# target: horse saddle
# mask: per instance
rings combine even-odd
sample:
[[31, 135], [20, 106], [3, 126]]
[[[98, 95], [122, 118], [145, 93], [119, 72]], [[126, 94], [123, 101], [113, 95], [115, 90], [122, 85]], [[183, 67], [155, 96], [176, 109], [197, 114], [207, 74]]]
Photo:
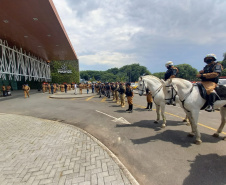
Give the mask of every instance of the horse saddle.
[[[219, 85], [214, 89], [216, 90], [212, 93], [215, 93], [215, 101], [220, 100], [226, 100], [226, 87], [223, 85]], [[198, 86], [199, 91], [202, 98], [206, 100], [206, 101], [202, 108], [200, 109], [202, 110], [206, 108], [208, 104], [208, 96], [206, 90], [202, 84], [201, 83], [197, 83], [193, 85]]]

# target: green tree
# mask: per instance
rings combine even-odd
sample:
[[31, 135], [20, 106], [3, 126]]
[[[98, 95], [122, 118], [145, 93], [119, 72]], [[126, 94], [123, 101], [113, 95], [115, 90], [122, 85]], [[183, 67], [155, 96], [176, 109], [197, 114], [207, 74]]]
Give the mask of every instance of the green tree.
[[153, 76], [155, 76], [159, 78], [160, 79], [164, 79], [165, 77], [165, 72], [156, 72], [158, 73], [153, 73]]
[[226, 76], [226, 69], [223, 69], [222, 74], [221, 72], [221, 76]]
[[96, 81], [94, 77], [94, 75], [90, 80], [91, 82]]
[[138, 80], [138, 78], [144, 74], [151, 74], [150, 71], [149, 72], [145, 66], [140, 66], [140, 64], [132, 64], [130, 65], [126, 65], [120, 68], [119, 71], [122, 73], [126, 74], [127, 78], [126, 80], [129, 81], [134, 82]]
[[178, 75], [177, 76], [177, 77], [189, 80], [196, 80], [197, 78], [196, 79], [196, 74], [198, 73], [197, 69], [193, 68], [191, 65], [187, 64], [181, 64], [174, 66], [177, 67], [179, 71]]
[[224, 69], [226, 68], [226, 51], [223, 55], [223, 57], [224, 57], [222, 62], [221, 63]]
[[115, 75], [119, 72], [119, 69], [115, 67], [116, 68], [114, 68], [109, 69], [105, 72], [112, 73]]

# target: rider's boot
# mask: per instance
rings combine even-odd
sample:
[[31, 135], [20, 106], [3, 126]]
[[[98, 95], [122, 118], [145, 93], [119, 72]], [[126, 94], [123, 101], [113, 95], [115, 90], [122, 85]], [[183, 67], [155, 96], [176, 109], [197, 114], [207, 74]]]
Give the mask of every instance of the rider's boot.
[[152, 107], [153, 103], [151, 103], [153, 102], [149, 103], [149, 111], [152, 111]]
[[214, 111], [213, 104], [214, 106], [215, 98], [215, 94], [213, 93], [211, 93], [208, 98], [209, 104], [205, 110], [206, 111], [210, 112]]
[[147, 107], [144, 109], [149, 109], [149, 103], [147, 103]]

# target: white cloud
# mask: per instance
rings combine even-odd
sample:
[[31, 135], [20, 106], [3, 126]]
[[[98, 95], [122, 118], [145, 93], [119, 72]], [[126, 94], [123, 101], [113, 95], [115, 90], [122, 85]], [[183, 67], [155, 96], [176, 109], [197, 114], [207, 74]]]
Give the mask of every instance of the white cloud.
[[119, 53], [115, 52], [110, 52], [102, 51], [104, 52], [100, 52], [90, 55], [85, 55], [80, 57], [80, 61], [81, 61], [86, 65], [94, 66], [97, 65], [105, 65], [109, 67], [109, 68], [114, 67], [121, 67], [124, 65], [135, 63], [137, 61], [136, 56], [132, 55]]
[[[90, 1], [84, 0], [53, 0], [56, 7], [80, 61], [81, 70], [83, 65], [87, 67], [91, 66], [94, 69], [102, 68], [113, 67], [119, 67], [134, 62], [139, 62], [149, 68], [152, 72], [165, 70], [164, 63], [168, 60], [178, 61], [182, 63], [187, 60], [193, 67], [200, 68], [203, 63], [198, 64], [196, 61], [202, 60], [204, 55], [208, 53], [215, 53], [220, 59], [224, 51], [226, 42], [226, 34], [225, 30], [226, 24], [225, 20], [226, 14], [226, 1], [220, 0], [204, 0], [206, 2], [194, 0], [173, 0], [169, 1], [157, 0], [136, 0], [132, 1], [128, 0], [119, 0], [115, 1], [109, 0], [94, 0]], [[190, 62], [191, 53], [194, 61]], [[156, 65], [158, 62], [162, 67]], [[155, 59], [153, 62], [150, 58]]]

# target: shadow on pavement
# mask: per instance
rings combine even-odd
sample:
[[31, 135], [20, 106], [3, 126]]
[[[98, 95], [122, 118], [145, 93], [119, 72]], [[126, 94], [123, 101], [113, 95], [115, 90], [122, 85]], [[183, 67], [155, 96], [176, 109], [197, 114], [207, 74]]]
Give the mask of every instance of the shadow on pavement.
[[[157, 131], [161, 130], [160, 125], [161, 124], [155, 124], [154, 121], [156, 120], [141, 120], [143, 121], [136, 122], [132, 124], [122, 124], [124, 125], [117, 124], [116, 127], [137, 127], [146, 128], [155, 129], [153, 130]], [[124, 109], [123, 112], [125, 113]], [[119, 111], [118, 109], [117, 113]]]
[[[122, 113], [127, 113], [126, 110], [118, 110], [116, 111], [113, 112]], [[129, 114], [129, 113], [128, 112], [128, 114]]]
[[226, 156], [220, 156], [217, 154], [210, 154], [206, 155], [197, 155], [194, 161], [189, 161], [191, 164], [190, 175], [184, 180], [183, 185], [199, 185], [203, 184], [208, 185], [221, 185], [226, 184], [226, 175], [225, 177], [226, 171], [225, 165], [226, 163]]
[[[5, 101], [7, 100], [19, 98], [24, 99], [24, 91], [22, 90], [13, 90], [15, 91], [11, 91], [11, 96], [5, 96], [7, 97], [0, 96], [0, 103], [1, 101]], [[36, 90], [31, 90], [29, 93], [31, 96], [35, 94], [40, 94], [43, 92]]]
[[[154, 123], [155, 120], [151, 119], [149, 120], [142, 120], [129, 125], [118, 125], [118, 127], [141, 127], [152, 128], [158, 131], [158, 130], [162, 130], [164, 128], [161, 128], [163, 121], [164, 120], [160, 120], [159, 123]], [[181, 125], [188, 126], [186, 125], [187, 123], [179, 121], [174, 121], [170, 120], [166, 122], [166, 127], [169, 126], [179, 126]], [[114, 111], [117, 112], [125, 113], [125, 110], [116, 110], [118, 111]]]
[[[170, 142], [174, 144], [179, 145], [182, 147], [188, 147], [192, 146], [193, 143], [194, 145], [195, 137], [192, 138], [188, 137], [186, 132], [177, 130], [167, 130], [165, 131], [157, 134], [153, 136], [146, 137], [138, 139], [131, 139], [131, 141], [135, 144], [142, 144], [150, 142], [154, 142], [158, 140], [164, 141], [166, 142]], [[210, 135], [205, 134], [201, 134], [202, 138], [202, 141], [206, 143], [216, 143], [222, 140], [215, 138], [214, 138]]]
[[[146, 110], [148, 109], [142, 108], [135, 108], [134, 111], [141, 112], [153, 112], [153, 110], [151, 111]], [[154, 112], [155, 112], [155, 111], [154, 110]]]

